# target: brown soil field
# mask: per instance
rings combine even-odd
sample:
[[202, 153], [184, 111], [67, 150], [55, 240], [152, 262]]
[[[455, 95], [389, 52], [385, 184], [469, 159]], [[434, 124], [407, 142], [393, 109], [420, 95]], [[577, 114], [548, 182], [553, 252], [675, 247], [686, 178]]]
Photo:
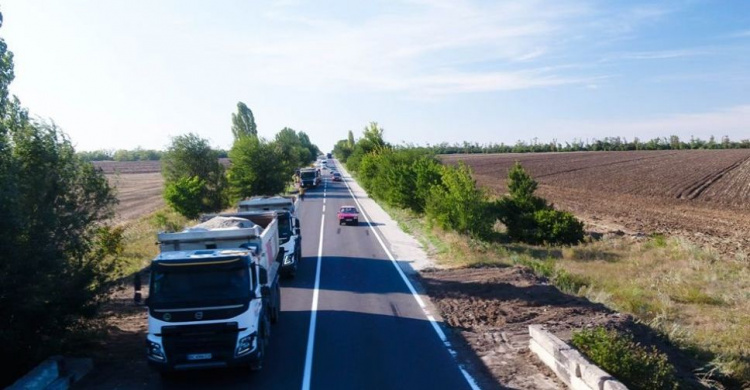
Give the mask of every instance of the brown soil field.
[[163, 191], [163, 179], [161, 173], [157, 172], [153, 173], [109, 174], [106, 175], [111, 186], [115, 187], [117, 196], [119, 203], [116, 208], [116, 213], [115, 222], [121, 222], [130, 221], [151, 213], [163, 207], [165, 203], [162, 195]]
[[586, 221], [590, 230], [602, 232], [621, 231], [631, 234], [659, 233], [684, 237], [691, 241], [714, 249], [725, 255], [744, 256], [750, 253], [750, 149], [731, 150], [647, 151], [506, 154], [482, 155], [446, 155], [439, 157], [446, 163], [464, 162], [472, 168], [478, 184], [487, 188], [497, 196], [507, 192], [506, 179], [509, 168], [518, 160], [539, 183], [538, 194], [554, 203], [559, 208], [570, 211]]

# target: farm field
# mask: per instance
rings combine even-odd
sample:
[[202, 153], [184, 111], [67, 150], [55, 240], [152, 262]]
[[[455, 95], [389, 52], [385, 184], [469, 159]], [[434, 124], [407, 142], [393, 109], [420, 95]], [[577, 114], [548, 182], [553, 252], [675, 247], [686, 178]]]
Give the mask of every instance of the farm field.
[[750, 253], [750, 149], [730, 150], [646, 151], [557, 153], [445, 155], [439, 157], [443, 162], [455, 164], [462, 160], [473, 169], [477, 182], [497, 195], [507, 192], [505, 180], [509, 168], [518, 160], [539, 183], [538, 194], [553, 202], [557, 207], [570, 211], [586, 221], [588, 229], [604, 233], [618, 231], [630, 234], [660, 233], [683, 237], [698, 244], [707, 246], [729, 256], [743, 256]]

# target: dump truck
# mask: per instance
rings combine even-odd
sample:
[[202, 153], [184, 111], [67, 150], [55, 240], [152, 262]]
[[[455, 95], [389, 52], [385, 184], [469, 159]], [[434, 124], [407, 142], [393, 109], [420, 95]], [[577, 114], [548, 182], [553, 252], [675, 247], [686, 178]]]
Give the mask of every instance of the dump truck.
[[306, 188], [313, 187], [317, 187], [321, 181], [321, 177], [320, 170], [315, 168], [304, 168], [300, 170], [300, 174], [301, 186]]
[[272, 212], [252, 219], [219, 216], [180, 232], [158, 234], [159, 254], [152, 260], [149, 296], [146, 300], [148, 311], [147, 358], [149, 365], [163, 374], [184, 370], [225, 367], [244, 366], [257, 370], [261, 368], [270, 339], [271, 323], [278, 321], [280, 311], [279, 260], [283, 253], [279, 249], [279, 240], [276, 214]]
[[275, 212], [277, 217], [279, 234], [280, 246], [284, 251], [284, 255], [281, 265], [281, 272], [283, 276], [294, 277], [297, 271], [299, 262], [301, 258], [301, 233], [299, 220], [296, 216], [295, 203], [296, 198], [289, 196], [278, 196], [270, 197], [262, 196], [260, 197], [253, 197], [239, 202], [238, 207], [238, 214], [230, 215], [242, 218], [246, 217], [252, 221], [252, 213]]

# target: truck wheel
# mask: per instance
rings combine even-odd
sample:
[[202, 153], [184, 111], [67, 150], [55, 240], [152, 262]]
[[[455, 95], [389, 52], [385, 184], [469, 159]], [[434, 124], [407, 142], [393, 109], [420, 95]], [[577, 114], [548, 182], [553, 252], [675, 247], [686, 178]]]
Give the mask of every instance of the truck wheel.
[[253, 371], [258, 371], [262, 369], [264, 358], [265, 360], [265, 352], [268, 342], [270, 338], [270, 324], [267, 312], [265, 313], [262, 320], [261, 320], [257, 343], [258, 347], [258, 355], [255, 362], [251, 363], [250, 368]]

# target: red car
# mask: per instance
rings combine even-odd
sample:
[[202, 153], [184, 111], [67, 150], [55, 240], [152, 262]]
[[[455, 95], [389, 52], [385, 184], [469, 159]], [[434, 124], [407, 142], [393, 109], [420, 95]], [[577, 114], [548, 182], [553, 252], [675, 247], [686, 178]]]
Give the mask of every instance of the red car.
[[355, 206], [342, 206], [337, 214], [338, 220], [340, 225], [344, 223], [358, 225], [358, 212]]

